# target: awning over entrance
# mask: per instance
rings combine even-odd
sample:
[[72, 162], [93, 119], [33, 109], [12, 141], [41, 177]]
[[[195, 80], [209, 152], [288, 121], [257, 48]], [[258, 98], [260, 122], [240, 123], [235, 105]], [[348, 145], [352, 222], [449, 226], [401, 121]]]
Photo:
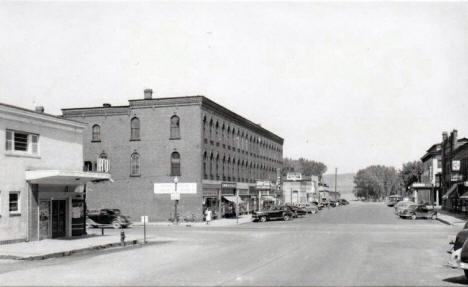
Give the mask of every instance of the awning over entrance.
[[225, 199], [231, 202], [235, 203], [239, 203], [239, 204], [243, 203], [243, 201], [240, 197], [236, 196], [223, 196]]
[[453, 193], [457, 187], [457, 184], [453, 184], [449, 190], [448, 190], [446, 194], [444, 194], [442, 198], [444, 199], [448, 199], [452, 192]]
[[275, 201], [275, 198], [272, 196], [262, 196], [262, 200], [265, 201]]
[[468, 200], [468, 191], [466, 192], [461, 196], [460, 195], [460, 199]]
[[26, 181], [30, 183], [37, 184], [46, 184], [69, 185], [79, 185], [94, 181], [104, 181], [111, 180], [111, 175], [108, 173], [102, 173], [90, 172], [76, 171], [54, 170], [36, 170], [32, 171], [26, 171], [25, 174]]

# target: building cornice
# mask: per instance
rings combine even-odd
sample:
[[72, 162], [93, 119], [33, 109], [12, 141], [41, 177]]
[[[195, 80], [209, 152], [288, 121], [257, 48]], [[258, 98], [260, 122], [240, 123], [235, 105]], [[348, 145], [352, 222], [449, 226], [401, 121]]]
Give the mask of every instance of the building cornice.
[[36, 112], [31, 110], [26, 109], [1, 103], [0, 104], [0, 118], [2, 118], [22, 122], [29, 123], [32, 121], [37, 121], [47, 125], [55, 127], [80, 129], [83, 130], [88, 124], [63, 118], [48, 114]]

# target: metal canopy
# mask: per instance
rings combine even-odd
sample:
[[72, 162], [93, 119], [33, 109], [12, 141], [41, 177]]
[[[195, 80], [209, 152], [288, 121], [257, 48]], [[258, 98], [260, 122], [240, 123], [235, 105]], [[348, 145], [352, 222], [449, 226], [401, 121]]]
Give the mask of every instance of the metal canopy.
[[102, 173], [90, 172], [76, 171], [54, 170], [35, 170], [33, 171], [25, 171], [25, 178], [27, 182], [34, 184], [45, 184], [68, 185], [80, 185], [89, 182], [104, 181], [111, 180], [111, 175], [108, 173]]
[[457, 187], [458, 184], [453, 184], [449, 190], [448, 190], [446, 194], [444, 194], [442, 198], [444, 199], [448, 199], [452, 192], [453, 193]]
[[238, 196], [230, 196], [224, 195], [223, 197], [227, 200], [234, 203], [239, 203], [239, 204], [243, 203], [243, 200]]

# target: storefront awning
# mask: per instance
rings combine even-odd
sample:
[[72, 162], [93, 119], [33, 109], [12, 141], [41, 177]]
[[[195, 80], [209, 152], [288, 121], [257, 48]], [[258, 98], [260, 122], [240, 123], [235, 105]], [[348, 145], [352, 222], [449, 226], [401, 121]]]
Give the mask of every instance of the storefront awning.
[[461, 196], [460, 195], [460, 199], [468, 200], [468, 191], [466, 192]]
[[242, 204], [243, 202], [243, 200], [238, 196], [225, 196], [227, 195], [223, 196], [225, 199], [231, 202], [236, 203]]
[[265, 201], [275, 201], [276, 199], [272, 196], [262, 196], [262, 200]]
[[443, 195], [442, 199], [448, 199], [452, 192], [453, 193], [457, 187], [457, 184], [453, 184], [450, 189], [446, 192], [447, 193]]
[[89, 182], [104, 181], [111, 180], [111, 175], [108, 173], [102, 173], [90, 172], [76, 171], [54, 170], [35, 170], [33, 171], [25, 171], [25, 178], [27, 182], [34, 184], [46, 184], [69, 185], [80, 185]]

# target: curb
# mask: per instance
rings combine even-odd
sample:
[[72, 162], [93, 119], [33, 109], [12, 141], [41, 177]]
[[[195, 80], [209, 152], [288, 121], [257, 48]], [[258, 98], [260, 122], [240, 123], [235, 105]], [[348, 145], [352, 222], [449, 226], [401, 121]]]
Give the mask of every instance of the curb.
[[145, 244], [142, 240], [130, 240], [126, 241], [123, 247], [120, 242], [111, 243], [83, 248], [77, 249], [58, 252], [46, 254], [30, 256], [3, 255], [0, 255], [0, 259], [26, 260], [43, 260], [51, 258], [63, 257], [94, 250], [100, 250], [110, 248], [114, 248], [121, 247], [121, 249], [133, 247], [140, 245], [144, 245], [149, 243], [148, 240]]
[[448, 225], [452, 226], [454, 224], [446, 220], [439, 217], [437, 217], [437, 219], [438, 221], [447, 225]]

